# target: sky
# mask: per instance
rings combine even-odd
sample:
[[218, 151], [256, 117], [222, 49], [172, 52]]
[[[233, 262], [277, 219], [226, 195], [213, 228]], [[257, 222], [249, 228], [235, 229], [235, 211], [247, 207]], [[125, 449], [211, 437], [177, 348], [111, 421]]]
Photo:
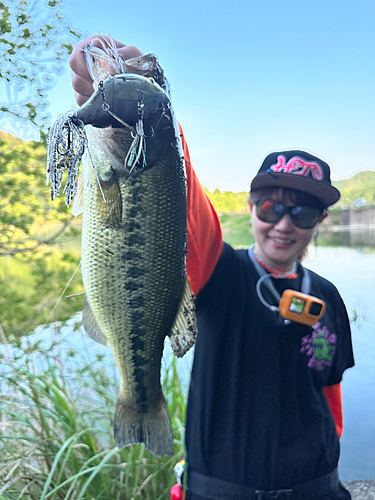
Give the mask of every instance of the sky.
[[[123, 1], [113, 0], [107, 4], [98, 0], [64, 0], [63, 12], [70, 24], [87, 34], [101, 33], [108, 34], [125, 43], [138, 45], [142, 51], [156, 53], [172, 88], [172, 101], [176, 115], [184, 130], [194, 167], [203, 185], [209, 189], [240, 191], [247, 190], [263, 159], [269, 152], [286, 149], [304, 149], [321, 157], [331, 165], [333, 180], [348, 179], [361, 170], [375, 170], [375, 0], [261, 0], [170, 1], [156, 2], [152, 0]], [[66, 62], [66, 71], [56, 79], [56, 85], [50, 93], [50, 110], [53, 121], [60, 114], [76, 106], [70, 82], [70, 71]]]

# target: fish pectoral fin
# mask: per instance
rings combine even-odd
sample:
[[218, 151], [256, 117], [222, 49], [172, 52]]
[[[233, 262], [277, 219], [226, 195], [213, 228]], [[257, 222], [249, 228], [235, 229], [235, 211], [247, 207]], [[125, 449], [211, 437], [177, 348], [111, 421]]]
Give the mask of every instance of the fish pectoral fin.
[[72, 215], [76, 217], [77, 216], [83, 213], [84, 205], [83, 184], [83, 175], [81, 174], [78, 179], [77, 192], [73, 200], [72, 207]]
[[88, 336], [94, 341], [101, 344], [106, 345], [107, 343], [107, 338], [102, 332], [99, 326], [86, 297], [84, 302], [83, 313], [83, 326]]
[[150, 408], [148, 411], [142, 412], [129, 405], [124, 398], [120, 389], [120, 393], [116, 405], [114, 420], [114, 435], [117, 448], [123, 448], [129, 444], [140, 443], [144, 443], [148, 450], [157, 456], [164, 456], [173, 455], [174, 449], [173, 434], [169, 415], [166, 402], [161, 392], [160, 399], [155, 408]]
[[186, 352], [195, 344], [197, 332], [197, 327], [196, 323], [194, 299], [191, 292], [189, 283], [186, 277], [185, 285], [181, 300], [174, 324], [169, 335], [172, 349], [174, 353], [177, 357], [183, 357]]

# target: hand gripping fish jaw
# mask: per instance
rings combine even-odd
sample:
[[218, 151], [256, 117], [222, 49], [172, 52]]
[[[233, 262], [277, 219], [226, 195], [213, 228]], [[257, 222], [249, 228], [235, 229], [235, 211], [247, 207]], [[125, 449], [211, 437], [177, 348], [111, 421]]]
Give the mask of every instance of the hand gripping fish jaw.
[[166, 91], [170, 97], [170, 85], [165, 76], [164, 71], [160, 64], [157, 56], [151, 53], [125, 60], [118, 51], [115, 45], [109, 44], [101, 49], [89, 43], [81, 50], [85, 53], [85, 58], [88, 70], [93, 82], [94, 90], [99, 82], [106, 79], [109, 75], [130, 74], [135, 74], [154, 79], [158, 85]]
[[51, 181], [51, 197], [52, 201], [57, 197], [60, 190], [64, 168], [68, 169], [68, 179], [65, 189], [67, 207], [77, 193], [78, 173], [80, 163], [88, 142], [84, 126], [91, 125], [98, 129], [129, 129], [133, 140], [129, 145], [129, 149], [122, 162], [116, 166], [120, 173], [131, 173], [139, 163], [140, 170], [146, 166], [146, 136], [144, 130], [145, 123], [151, 137], [156, 127], [161, 126], [173, 130], [169, 94], [151, 77], [127, 73], [108, 77], [105, 81], [99, 82], [97, 89], [88, 101], [76, 112], [70, 111], [59, 117], [53, 125], [48, 138], [47, 159], [47, 182]]

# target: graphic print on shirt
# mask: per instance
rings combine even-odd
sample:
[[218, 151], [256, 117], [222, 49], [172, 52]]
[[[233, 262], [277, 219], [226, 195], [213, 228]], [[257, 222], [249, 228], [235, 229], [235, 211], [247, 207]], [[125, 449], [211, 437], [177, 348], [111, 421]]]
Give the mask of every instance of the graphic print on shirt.
[[335, 334], [332, 334], [326, 326], [322, 326], [320, 322], [318, 322], [312, 327], [313, 331], [311, 334], [307, 335], [302, 338], [302, 346], [300, 352], [306, 354], [309, 358], [308, 367], [320, 371], [331, 365], [336, 345], [337, 338]]

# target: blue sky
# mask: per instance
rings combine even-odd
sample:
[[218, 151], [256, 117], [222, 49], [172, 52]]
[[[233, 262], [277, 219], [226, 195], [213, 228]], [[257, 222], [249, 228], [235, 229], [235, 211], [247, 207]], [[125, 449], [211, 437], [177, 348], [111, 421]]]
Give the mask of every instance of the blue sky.
[[[264, 156], [274, 149], [305, 149], [327, 160], [331, 165], [334, 179], [349, 178], [360, 170], [375, 169], [375, 4], [374, 0], [253, 1], [214, 1], [194, 0], [185, 2], [144, 0], [129, 2], [113, 0], [107, 3], [96, 0], [64, 0], [64, 13], [73, 26], [90, 34], [99, 32], [109, 34], [125, 43], [138, 45], [143, 51], [157, 53], [172, 87], [172, 97], [176, 115], [183, 127], [190, 149], [193, 164], [203, 184], [210, 189], [246, 191]], [[70, 84], [70, 73], [67, 68], [50, 94], [52, 119], [73, 107], [74, 99]]]

